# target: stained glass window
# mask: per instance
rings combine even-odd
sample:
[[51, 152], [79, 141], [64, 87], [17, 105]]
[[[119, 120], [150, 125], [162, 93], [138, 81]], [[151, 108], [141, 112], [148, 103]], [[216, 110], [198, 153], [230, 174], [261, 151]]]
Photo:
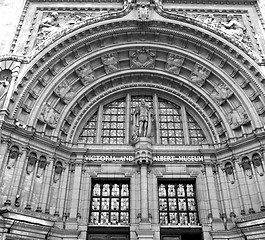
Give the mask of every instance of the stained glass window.
[[182, 119], [180, 111], [180, 107], [174, 104], [169, 102], [162, 99], [159, 99], [159, 117], [160, 133], [161, 143], [164, 144], [183, 144], [184, 142], [184, 137], [183, 130]]
[[203, 143], [207, 140], [206, 139], [204, 135], [200, 126], [199, 125], [189, 113], [187, 113], [188, 126], [190, 139], [190, 144], [193, 145], [198, 145]]
[[105, 106], [104, 106], [103, 110], [102, 131], [102, 143], [105, 144], [122, 144], [124, 143], [125, 135], [125, 99], [121, 99], [113, 102]]
[[89, 144], [93, 144], [95, 143], [96, 135], [97, 117], [98, 113], [96, 112], [89, 120], [85, 126], [79, 138], [80, 143], [81, 142], [85, 142]]
[[90, 215], [90, 223], [93, 225], [129, 225], [129, 184], [126, 182], [112, 182], [110, 181], [106, 182], [102, 181], [104, 182], [99, 182], [93, 183], [92, 188], [91, 208]]
[[195, 189], [195, 182], [181, 182], [175, 181], [177, 182], [163, 182], [159, 183], [159, 187], [158, 191], [159, 197], [159, 207], [160, 221], [161, 225], [171, 225], [186, 226], [199, 225], [198, 215], [197, 211]]

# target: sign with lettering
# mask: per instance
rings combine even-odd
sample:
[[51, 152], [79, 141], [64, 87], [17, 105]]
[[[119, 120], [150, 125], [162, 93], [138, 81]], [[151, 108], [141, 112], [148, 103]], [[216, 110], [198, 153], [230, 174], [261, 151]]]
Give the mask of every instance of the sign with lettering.
[[[176, 156], [174, 155], [168, 156], [164, 155], [166, 156], [153, 156], [153, 162], [203, 162], [205, 157], [196, 155]], [[87, 161], [100, 162], [133, 162], [134, 160], [134, 156], [130, 155], [119, 156], [111, 155], [88, 155], [84, 157]]]

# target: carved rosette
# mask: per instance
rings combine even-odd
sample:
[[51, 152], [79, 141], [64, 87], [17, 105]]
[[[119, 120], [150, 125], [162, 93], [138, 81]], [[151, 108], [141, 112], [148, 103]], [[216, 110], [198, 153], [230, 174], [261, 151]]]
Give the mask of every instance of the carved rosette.
[[168, 54], [165, 70], [166, 69], [168, 71], [173, 73], [174, 74], [178, 75], [180, 72], [182, 66], [184, 62], [184, 58], [178, 55], [171, 53]]
[[119, 64], [118, 53], [108, 53], [110, 54], [106, 54], [102, 56], [101, 57], [102, 62], [104, 65], [106, 73], [109, 74], [115, 72], [119, 70]]
[[190, 78], [192, 82], [193, 82], [200, 87], [202, 87], [209, 76], [211, 72], [210, 70], [209, 70], [205, 67], [197, 63], [196, 63], [193, 70], [190, 75]]
[[148, 50], [144, 48], [141, 49], [132, 51], [130, 51], [131, 68], [154, 68], [155, 66], [155, 62], [156, 52], [153, 50]]

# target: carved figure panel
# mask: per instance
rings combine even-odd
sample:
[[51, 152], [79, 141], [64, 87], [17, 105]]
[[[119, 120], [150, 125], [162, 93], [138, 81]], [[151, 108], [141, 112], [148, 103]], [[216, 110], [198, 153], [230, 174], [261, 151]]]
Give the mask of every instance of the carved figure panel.
[[169, 53], [168, 55], [165, 69], [168, 71], [173, 73], [177, 75], [179, 74], [184, 61], [184, 58], [172, 53]]
[[223, 83], [221, 83], [216, 86], [215, 87], [214, 91], [211, 93], [211, 97], [220, 105], [233, 94], [232, 90], [227, 86]]
[[118, 54], [116, 53], [108, 53], [110, 54], [106, 54], [101, 57], [102, 61], [103, 65], [104, 63], [105, 69], [105, 70], [107, 74], [115, 72], [119, 70], [119, 63]]
[[192, 82], [193, 82], [200, 87], [203, 86], [206, 80], [209, 76], [211, 72], [205, 67], [197, 63], [196, 63], [192, 72], [190, 75], [190, 78]]
[[62, 99], [65, 103], [69, 103], [71, 101], [75, 94], [75, 92], [72, 87], [71, 84], [70, 84], [66, 81], [65, 81], [61, 83], [55, 90], [56, 95]]
[[249, 122], [250, 121], [248, 116], [243, 107], [241, 106], [238, 107], [230, 112], [227, 116], [227, 119], [232, 129], [235, 129]]
[[59, 118], [59, 114], [55, 109], [51, 107], [49, 103], [45, 103], [44, 105], [39, 119], [43, 122], [54, 128], [55, 128], [58, 122]]
[[89, 64], [86, 64], [84, 65], [78, 69], [76, 71], [77, 76], [78, 76], [84, 85], [86, 86], [93, 82], [95, 79], [96, 78], [93, 70]]
[[131, 67], [150, 68], [154, 68], [155, 64], [155, 60], [156, 52], [152, 50], [148, 50], [144, 48], [143, 48], [139, 50], [130, 51], [131, 63]]

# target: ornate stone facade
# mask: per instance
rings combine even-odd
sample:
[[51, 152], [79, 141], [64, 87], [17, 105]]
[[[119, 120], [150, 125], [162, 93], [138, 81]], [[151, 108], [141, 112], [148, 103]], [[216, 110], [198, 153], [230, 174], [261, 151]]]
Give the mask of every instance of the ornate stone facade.
[[74, 1], [52, 0], [48, 1], [30, 0], [19, 3], [15, 0], [5, 0], [0, 3], [1, 23], [0, 47], [0, 235], [0, 239], [81, 239], [85, 240], [104, 239], [156, 240], [195, 239], [213, 240], [228, 239], [265, 239], [265, 156], [264, 152], [265, 120], [265, 50], [264, 3], [259, 0], [216, 0], [213, 6], [212, 1], [134, 0]]

